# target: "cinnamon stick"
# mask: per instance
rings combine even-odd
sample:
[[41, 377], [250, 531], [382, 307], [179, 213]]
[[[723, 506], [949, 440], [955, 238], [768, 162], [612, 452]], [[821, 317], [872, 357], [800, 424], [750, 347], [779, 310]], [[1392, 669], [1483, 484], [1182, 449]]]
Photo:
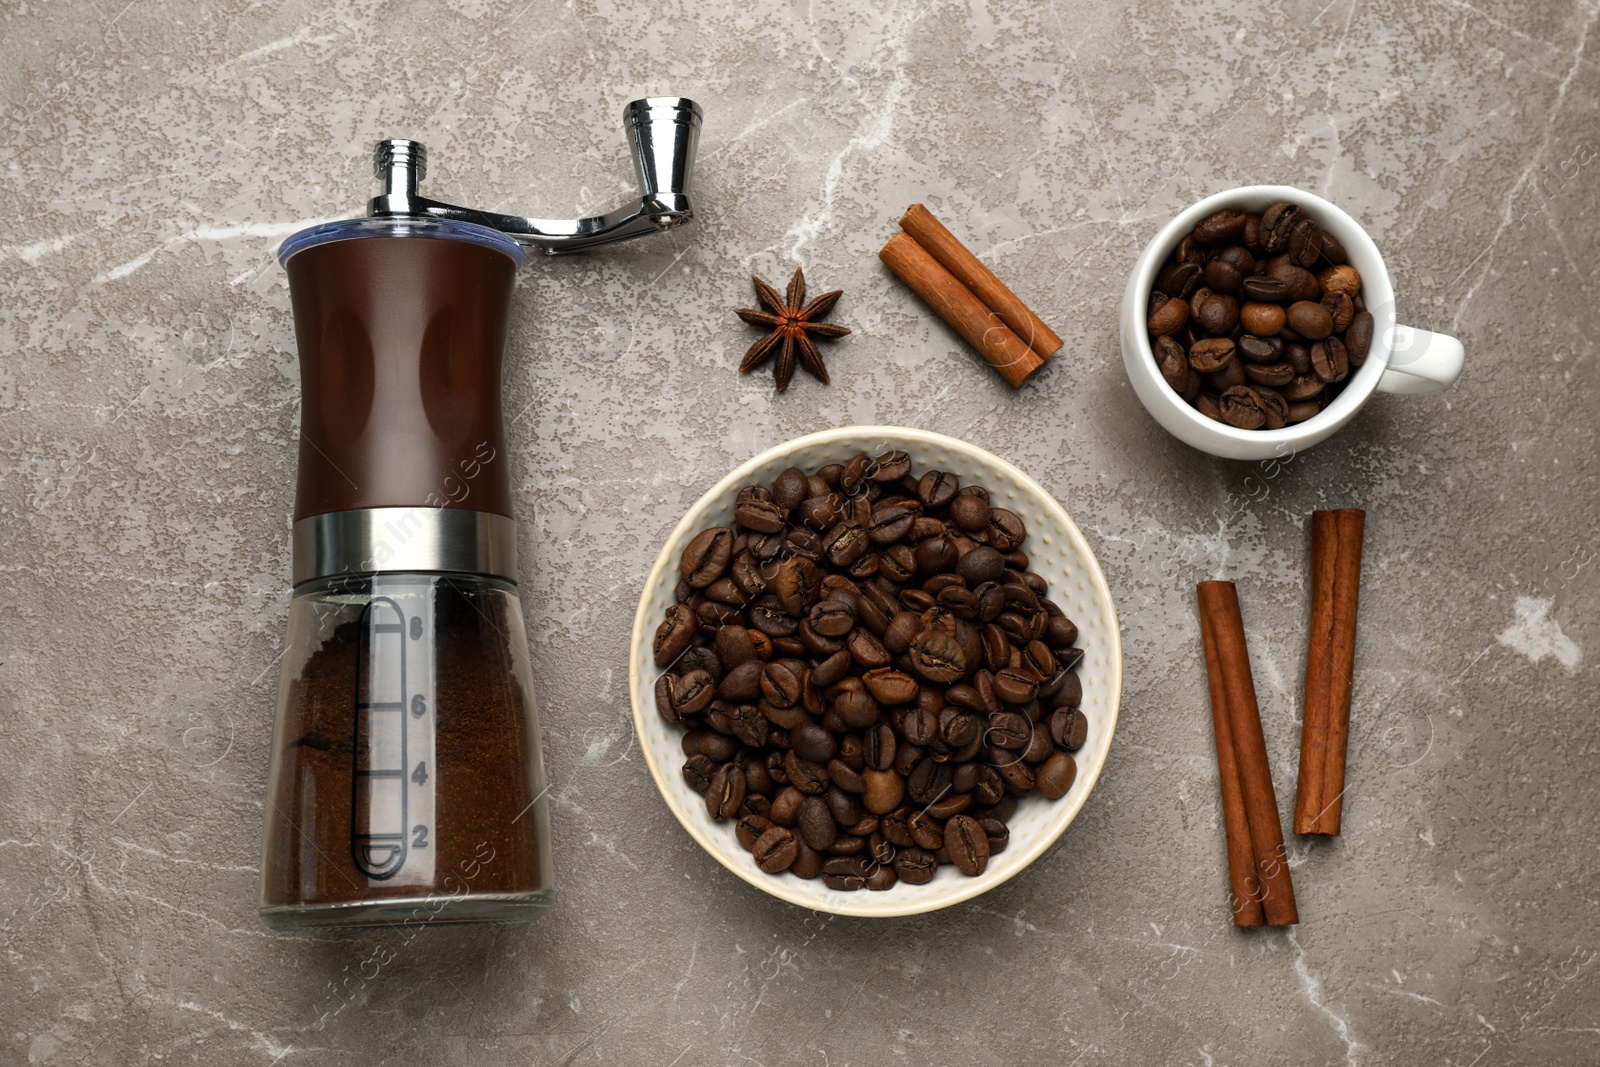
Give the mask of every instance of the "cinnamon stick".
[[1227, 721], [1250, 838], [1254, 872], [1267, 925], [1287, 925], [1299, 922], [1249, 661], [1244, 630], [1235, 587], [1230, 581], [1206, 581], [1197, 585], [1203, 635], [1209, 627], [1227, 715]]
[[1354, 649], [1365, 511], [1347, 508], [1312, 513], [1311, 619], [1309, 629], [1301, 747], [1294, 830], [1298, 834], [1336, 835], [1340, 834], [1352, 693]]
[[1043, 358], [1018, 337], [997, 314], [956, 278], [910, 235], [903, 232], [894, 235], [880, 252], [880, 259], [925, 302], [985, 358], [1014, 387], [1018, 387], [1044, 363]]
[[1260, 886], [1254, 875], [1253, 850], [1240, 782], [1220, 664], [1209, 616], [1202, 611], [1201, 622], [1210, 693], [1222, 800], [1230, 885], [1230, 902], [1234, 923], [1241, 927], [1265, 926], [1266, 921], [1260, 896]]
[[1042, 359], [1047, 359], [1063, 346], [1063, 341], [992, 272], [919, 202], [910, 206], [899, 222], [902, 229], [982, 302], [999, 316], [1009, 329]]

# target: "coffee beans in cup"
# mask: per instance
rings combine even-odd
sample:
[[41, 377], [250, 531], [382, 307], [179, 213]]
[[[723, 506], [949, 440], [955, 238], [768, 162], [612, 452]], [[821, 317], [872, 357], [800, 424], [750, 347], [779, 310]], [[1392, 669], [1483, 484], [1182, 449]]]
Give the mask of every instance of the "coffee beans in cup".
[[1159, 272], [1149, 299], [1147, 324], [1152, 353], [1162, 377], [1172, 389], [1207, 417], [1241, 429], [1277, 429], [1312, 418], [1338, 394], [1351, 373], [1365, 362], [1373, 338], [1374, 319], [1361, 298], [1361, 278], [1339, 241], [1294, 203], [1274, 203], [1258, 216], [1226, 208], [1207, 217], [1180, 241]]
[[734, 823], [736, 837], [763, 872], [821, 880], [835, 890], [886, 890], [901, 881], [925, 885], [946, 865], [967, 876], [979, 876], [1009, 841], [1007, 823], [1024, 795], [1060, 800], [1075, 784], [1077, 751], [1086, 741], [1076, 626], [1048, 596], [1048, 583], [1029, 569], [1025, 524], [984, 490], [940, 469], [915, 473], [906, 452], [890, 451], [873, 458], [864, 453], [809, 473], [791, 466], [770, 485], [747, 485], [736, 494], [733, 525], [701, 530], [683, 550], [675, 601], [655, 634], [656, 706], [667, 723], [683, 728], [684, 775], [714, 821]]

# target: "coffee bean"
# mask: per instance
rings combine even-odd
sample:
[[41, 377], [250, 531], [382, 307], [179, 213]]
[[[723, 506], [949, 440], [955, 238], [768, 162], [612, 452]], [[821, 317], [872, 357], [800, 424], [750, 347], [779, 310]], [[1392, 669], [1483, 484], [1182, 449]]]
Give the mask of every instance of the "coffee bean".
[[977, 715], [951, 706], [940, 713], [939, 740], [953, 752], [961, 751], [982, 737], [983, 730]]
[[1077, 626], [1068, 618], [1064, 614], [1051, 619], [1047, 625], [1043, 639], [1054, 652], [1071, 647], [1077, 640], [1079, 632]]
[[807, 618], [809, 625], [818, 633], [827, 637], [844, 637], [855, 627], [855, 610], [847, 601], [831, 598], [819, 601], [810, 608]]
[[862, 795], [862, 803], [869, 812], [878, 815], [883, 815], [896, 809], [904, 798], [906, 791], [905, 781], [897, 771], [868, 769], [862, 772], [862, 777], [865, 787]]
[[916, 845], [929, 849], [938, 849], [943, 847], [944, 837], [944, 827], [938, 820], [923, 810], [915, 810], [907, 817], [907, 825], [911, 838]]
[[796, 467], [789, 467], [779, 474], [773, 485], [772, 500], [781, 508], [792, 511], [809, 495], [809, 481], [805, 472]]
[[738, 820], [735, 830], [736, 837], [742, 846], [748, 850], [753, 850], [756, 842], [764, 832], [774, 826], [769, 818], [760, 815], [746, 814]]
[[1163, 270], [1158, 276], [1155, 287], [1157, 291], [1174, 300], [1186, 300], [1204, 283], [1202, 267], [1192, 262], [1179, 262]]
[[775, 639], [792, 636], [798, 627], [798, 621], [786, 612], [775, 595], [767, 594], [754, 601], [744, 612], [751, 627]]
[[798, 814], [797, 830], [807, 845], [819, 851], [825, 851], [833, 845], [838, 835], [838, 826], [826, 803], [821, 798], [812, 796], [802, 802]]
[[900, 848], [896, 854], [893, 867], [900, 880], [910, 885], [924, 885], [931, 881], [937, 872], [938, 862], [931, 851], [914, 846]]
[[753, 749], [758, 749], [766, 745], [770, 732], [770, 723], [755, 706], [748, 704], [741, 704], [730, 715], [733, 735], [744, 745]]
[[880, 818], [880, 827], [886, 839], [899, 848], [903, 849], [915, 845], [909, 829], [909, 819], [913, 810], [908, 806], [902, 805]]
[[785, 755], [783, 766], [791, 785], [805, 795], [821, 795], [831, 783], [824, 766], [799, 756], [796, 752], [791, 751]]
[[868, 630], [857, 627], [846, 640], [847, 647], [855, 663], [865, 671], [869, 671], [889, 666], [892, 661], [892, 656], [879, 640]]
[[1336, 348], [1327, 343], [1319, 343], [1311, 345], [1311, 354], [1312, 370], [1316, 377], [1326, 384], [1342, 381], [1348, 375], [1348, 363], [1346, 353], [1342, 342]]
[[968, 669], [966, 654], [959, 641], [948, 634], [933, 630], [923, 630], [912, 640], [909, 653], [912, 666], [919, 675], [931, 682], [948, 684], [961, 678]]
[[1229, 334], [1239, 323], [1239, 305], [1233, 297], [1222, 293], [1212, 293], [1204, 301], [1193, 308], [1192, 316], [1197, 326], [1205, 333], [1214, 337]]
[[736, 703], [744, 703], [758, 700], [761, 696], [761, 679], [767, 665], [760, 659], [753, 658], [740, 664], [727, 672], [717, 690], [718, 697], [723, 700]]
[[918, 685], [915, 679], [900, 671], [888, 667], [869, 671], [862, 676], [863, 682], [868, 690], [879, 703], [889, 705], [905, 703], [914, 699], [918, 691]]
[[684, 550], [680, 562], [680, 570], [685, 580], [694, 588], [704, 588], [723, 575], [731, 561], [733, 538], [733, 532], [725, 527], [717, 527], [703, 531], [690, 541]]
[[1196, 227], [1193, 232], [1195, 238], [1200, 244], [1210, 247], [1231, 243], [1238, 240], [1243, 231], [1247, 216], [1242, 212], [1231, 209], [1222, 209], [1203, 219]]
[[1005, 508], [995, 507], [990, 510], [988, 522], [986, 528], [989, 546], [1002, 553], [1013, 551], [1021, 545], [1026, 537], [1026, 529], [1019, 516]]
[[1329, 313], [1332, 319], [1332, 334], [1343, 335], [1348, 329], [1355, 313], [1354, 304], [1350, 296], [1340, 293], [1329, 293], [1322, 298], [1321, 304]]
[[788, 512], [770, 500], [750, 499], [736, 506], [734, 513], [735, 521], [741, 528], [766, 533], [775, 533], [783, 529], [788, 519]]
[[995, 673], [993, 681], [995, 692], [1004, 701], [1014, 704], [1023, 704], [1037, 697], [1039, 683], [1036, 675], [1026, 669], [1009, 667]]
[[1291, 260], [1302, 267], [1311, 267], [1318, 259], [1322, 243], [1322, 235], [1320, 229], [1314, 221], [1308, 218], [1303, 218], [1291, 228], [1286, 246], [1286, 250]]
[[858, 858], [846, 857], [836, 857], [825, 861], [822, 870], [822, 878], [825, 885], [831, 889], [843, 891], [855, 891], [865, 888], [867, 873], [866, 863]]
[[745, 798], [746, 783], [743, 771], [735, 762], [721, 764], [712, 775], [705, 797], [708, 812], [714, 821], [722, 821], [735, 817]]
[[1198, 341], [1190, 348], [1188, 357], [1191, 368], [1197, 373], [1206, 374], [1216, 373], [1223, 370], [1235, 360], [1235, 342], [1227, 338], [1212, 338]]
[[988, 838], [981, 825], [976, 819], [966, 815], [957, 815], [949, 820], [944, 829], [943, 845], [957, 868], [966, 875], [975, 877], [983, 873], [987, 866], [990, 855]]
[[1375, 324], [1374, 316], [1369, 311], [1360, 311], [1354, 315], [1345, 339], [1348, 360], [1351, 365], [1359, 367], [1364, 363], [1369, 351]]
[[1035, 777], [1029, 766], [1018, 757], [1008, 762], [999, 762], [995, 764], [995, 769], [1004, 782], [1007, 791], [1015, 795], [1021, 795], [1033, 789], [1035, 785]]
[[1262, 427], [1265, 422], [1265, 414], [1262, 409], [1259, 399], [1253, 390], [1244, 386], [1238, 386], [1225, 390], [1217, 401], [1221, 420], [1229, 425], [1244, 429], [1254, 429]]
[[946, 507], [953, 498], [959, 488], [959, 480], [955, 475], [939, 470], [930, 470], [923, 474], [917, 485], [916, 495], [925, 508], [936, 509]]
[[1298, 375], [1287, 385], [1281, 388], [1282, 395], [1291, 403], [1295, 403], [1309, 400], [1322, 394], [1325, 388], [1325, 382], [1318, 376], [1309, 373]]
[[867, 527], [869, 538], [873, 544], [883, 546], [897, 542], [909, 534], [916, 515], [910, 508], [900, 504], [890, 504], [876, 508], [872, 513]]
[[823, 795], [828, 808], [835, 821], [842, 827], [848, 827], [854, 833], [854, 826], [867, 816], [860, 795], [832, 785]]
[[1278, 387], [1288, 384], [1296, 376], [1293, 367], [1285, 362], [1264, 365], [1248, 364], [1243, 367], [1244, 374], [1250, 383], [1274, 387]]
[[798, 853], [796, 836], [792, 831], [782, 826], [773, 826], [760, 835], [751, 851], [759, 867], [765, 872], [771, 874], [779, 873], [789, 868], [796, 860]]
[[1342, 294], [1354, 298], [1358, 295], [1362, 284], [1360, 275], [1355, 268], [1347, 265], [1329, 266], [1318, 274], [1318, 281], [1325, 294]]
[[1035, 784], [1039, 792], [1047, 798], [1053, 800], [1063, 797], [1070, 789], [1076, 777], [1076, 763], [1072, 756], [1065, 752], [1056, 752], [1036, 771]]
[[775, 661], [764, 664], [759, 683], [762, 698], [772, 707], [782, 709], [796, 706], [801, 699], [803, 690], [803, 677], [793, 664], [785, 661]]
[[956, 566], [956, 572], [973, 587], [999, 579], [1005, 573], [1005, 565], [1000, 551], [989, 545], [980, 545], [960, 558]]
[[1050, 735], [1048, 724], [1043, 722], [1033, 722], [1028, 742], [1022, 751], [1022, 757], [1025, 762], [1032, 764], [1038, 764], [1048, 759], [1056, 750]]
[[694, 612], [684, 604], [675, 604], [668, 609], [666, 620], [657, 629], [653, 643], [654, 662], [659, 667], [666, 667], [687, 650], [694, 637], [698, 623]]
[[1205, 268], [1205, 282], [1207, 287], [1214, 291], [1229, 294], [1236, 293], [1244, 278], [1244, 273], [1233, 263], [1217, 257], [1208, 262]]
[[1263, 364], [1278, 362], [1282, 359], [1282, 343], [1276, 338], [1267, 338], [1246, 334], [1236, 341], [1236, 352], [1241, 358], [1252, 363]]
[[974, 592], [957, 583], [944, 585], [935, 596], [937, 605], [947, 610], [957, 618], [968, 620], [976, 618], [979, 611], [979, 599]]
[[1292, 230], [1304, 217], [1304, 213], [1298, 206], [1291, 203], [1281, 202], [1269, 206], [1261, 215], [1261, 238], [1263, 250], [1269, 253], [1281, 252], [1288, 243]]
[[872, 481], [879, 483], [887, 483], [899, 481], [909, 475], [911, 470], [911, 460], [908, 453], [898, 450], [891, 450], [874, 458], [869, 469], [869, 475]]
[[812, 881], [820, 876], [825, 857], [823, 853], [812, 849], [796, 836], [796, 856], [787, 870], [799, 878]]
[[906, 783], [907, 794], [913, 802], [926, 806], [931, 804], [945, 796], [950, 790], [951, 771], [948, 762], [937, 762], [931, 758], [925, 758], [913, 770]]
[[1158, 336], [1152, 344], [1158, 368], [1163, 378], [1172, 389], [1181, 395], [1187, 393], [1190, 387], [1190, 377], [1188, 360], [1183, 347], [1169, 336]]
[[1286, 284], [1286, 299], [1291, 302], [1302, 301], [1314, 301], [1320, 298], [1321, 293], [1320, 286], [1312, 273], [1295, 264], [1286, 262], [1277, 264], [1270, 268], [1270, 274]]
[[672, 709], [680, 720], [687, 715], [697, 715], [707, 709], [717, 696], [717, 686], [707, 670], [693, 670], [677, 678], [670, 694]]
[[1314, 401], [1303, 401], [1289, 404], [1287, 410], [1286, 421], [1291, 424], [1301, 422], [1314, 416], [1320, 412], [1322, 406]]
[[892, 863], [880, 863], [872, 868], [867, 875], [865, 886], [868, 891], [875, 892], [882, 892], [891, 889], [898, 880], [896, 871]]
[[1080, 710], [1068, 708], [1056, 711], [1051, 716], [1049, 726], [1052, 738], [1056, 745], [1068, 751], [1075, 751], [1084, 745], [1087, 734], [1087, 718]]
[[689, 755], [683, 768], [683, 774], [686, 782], [695, 792], [703, 796], [707, 793], [712, 777], [716, 771], [717, 765], [708, 757], [699, 753]]
[[1005, 783], [992, 765], [980, 764], [971, 792], [975, 802], [982, 805], [991, 806], [1001, 801], [1005, 795]]
[[950, 538], [942, 534], [937, 534], [922, 541], [915, 549], [915, 558], [918, 571], [924, 574], [935, 574], [947, 571], [955, 565], [959, 554]]
[[1219, 370], [1206, 376], [1206, 382], [1210, 388], [1219, 392], [1223, 392], [1232, 387], [1245, 384], [1247, 380], [1240, 361], [1232, 360]]
[[865, 785], [860, 773], [842, 760], [836, 758], [829, 761], [826, 765], [826, 771], [833, 784], [842, 790], [854, 794], [858, 794], [864, 791]]
[[748, 629], [738, 624], [731, 624], [722, 627], [718, 630], [714, 641], [715, 653], [725, 670], [731, 671], [758, 658], [756, 643]]
[[985, 736], [988, 743], [1001, 749], [1022, 749], [1031, 737], [1031, 724], [1025, 715], [1012, 711], [1004, 711], [990, 715], [988, 727]]
[[816, 764], [824, 764], [835, 756], [838, 750], [837, 743], [833, 735], [817, 724], [807, 721], [791, 730], [789, 735], [792, 750], [802, 758]]
[[1299, 300], [1289, 306], [1286, 313], [1287, 325], [1297, 333], [1308, 340], [1319, 341], [1327, 337], [1333, 328], [1333, 319], [1327, 308], [1320, 304], [1307, 300]]
[[1241, 284], [1239, 294], [1242, 299], [1249, 302], [1279, 304], [1288, 299], [1289, 289], [1288, 284], [1279, 279], [1260, 275], [1245, 279]]
[[[768, 815], [775, 825], [793, 827], [797, 822], [799, 808], [806, 796], [791, 786], [784, 786], [773, 800]], [[779, 764], [784, 761], [780, 757]]]
[[1286, 313], [1280, 305], [1273, 303], [1251, 302], [1245, 304], [1240, 312], [1240, 323], [1247, 333], [1263, 338], [1277, 335], [1286, 325]]
[[862, 744], [864, 768], [883, 772], [893, 766], [897, 743], [895, 728], [887, 723], [880, 723], [866, 731]]
[[973, 798], [970, 793], [957, 793], [952, 791], [929, 803], [926, 809], [929, 815], [937, 819], [945, 819], [964, 812], [972, 805]]
[[949, 509], [951, 520], [958, 528], [969, 531], [983, 531], [988, 525], [990, 509], [987, 498], [963, 491], [957, 494], [952, 501]]

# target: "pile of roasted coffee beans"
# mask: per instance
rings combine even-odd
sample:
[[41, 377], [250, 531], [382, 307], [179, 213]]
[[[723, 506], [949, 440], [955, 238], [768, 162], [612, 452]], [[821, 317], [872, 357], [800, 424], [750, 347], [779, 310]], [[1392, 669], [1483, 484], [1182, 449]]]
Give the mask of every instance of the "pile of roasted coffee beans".
[[1361, 279], [1341, 244], [1293, 203], [1275, 203], [1258, 216], [1225, 209], [1207, 217], [1179, 243], [1157, 277], [1149, 302], [1148, 330], [1157, 367], [1170, 388], [1208, 417], [1241, 429], [1276, 429], [1311, 418], [1330, 402], [1352, 371], [1366, 361], [1375, 323], [1361, 296]]
[[700, 531], [683, 552], [675, 602], [655, 635], [656, 704], [666, 722], [684, 727], [685, 776], [715, 821], [737, 820], [736, 835], [763, 871], [823, 879], [830, 888], [884, 890], [899, 882], [927, 884], [943, 863], [976, 877], [1008, 842], [1007, 822], [1021, 796], [1034, 791], [1055, 800], [1069, 792], [1077, 771], [1071, 754], [1085, 743], [1076, 625], [1047, 597], [1047, 581], [1029, 570], [1024, 525], [1014, 512], [992, 505], [987, 490], [935, 469], [916, 477], [904, 451], [825, 465], [812, 475], [791, 466], [770, 486], [748, 485], [737, 494], [734, 526]]

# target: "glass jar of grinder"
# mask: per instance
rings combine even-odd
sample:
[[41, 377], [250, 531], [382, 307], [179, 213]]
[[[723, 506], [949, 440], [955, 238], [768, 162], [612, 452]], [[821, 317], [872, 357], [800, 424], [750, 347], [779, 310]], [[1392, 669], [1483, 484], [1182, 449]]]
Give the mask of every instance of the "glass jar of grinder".
[[425, 921], [511, 921], [531, 918], [552, 901], [548, 813], [523, 619], [515, 588], [517, 547], [502, 417], [501, 366], [513, 280], [526, 244], [555, 254], [659, 232], [691, 221], [689, 186], [702, 115], [687, 98], [652, 98], [629, 103], [623, 119], [642, 194], [640, 201], [604, 216], [553, 222], [445, 205], [418, 195], [427, 153], [417, 141], [380, 142], [374, 164], [383, 192], [369, 203], [367, 217], [313, 227], [290, 236], [278, 256], [289, 277], [302, 383], [302, 417], [292, 543], [294, 585], [269, 772], [259, 911], [271, 926], [286, 929]]

